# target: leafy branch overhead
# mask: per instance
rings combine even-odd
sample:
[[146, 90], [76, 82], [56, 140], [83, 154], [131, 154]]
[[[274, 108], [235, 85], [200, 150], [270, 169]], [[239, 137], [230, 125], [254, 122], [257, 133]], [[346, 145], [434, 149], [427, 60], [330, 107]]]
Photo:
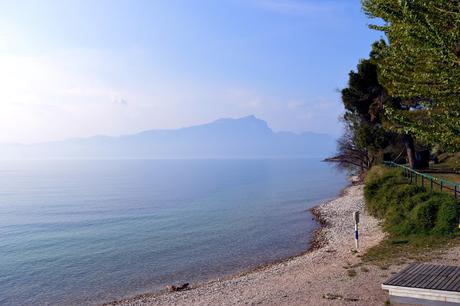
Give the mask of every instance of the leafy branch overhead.
[[392, 128], [400, 132], [416, 136], [419, 140], [439, 146], [445, 150], [454, 151], [460, 151], [460, 1], [418, 0], [363, 0], [362, 3], [365, 13], [378, 22], [383, 19], [383, 23], [371, 25], [371, 28], [382, 31], [387, 36], [387, 43], [381, 43], [377, 51], [379, 81], [383, 85], [390, 95], [400, 97], [407, 108], [402, 110], [392, 107], [385, 107], [386, 113], [392, 124]]

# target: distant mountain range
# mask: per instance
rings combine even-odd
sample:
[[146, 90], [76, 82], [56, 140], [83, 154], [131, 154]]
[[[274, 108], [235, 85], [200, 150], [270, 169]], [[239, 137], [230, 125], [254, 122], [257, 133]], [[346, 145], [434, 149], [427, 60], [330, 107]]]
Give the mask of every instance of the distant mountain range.
[[115, 137], [99, 136], [28, 145], [14, 144], [8, 144], [0, 145], [0, 159], [100, 159], [131, 158], [135, 159], [146, 158], [255, 158], [302, 157], [326, 157], [334, 152], [336, 146], [334, 138], [328, 135], [307, 132], [299, 134], [288, 132], [275, 132], [270, 129], [266, 122], [253, 116], [236, 119], [220, 119], [208, 124], [195, 126], [173, 130], [149, 130], [137, 134]]

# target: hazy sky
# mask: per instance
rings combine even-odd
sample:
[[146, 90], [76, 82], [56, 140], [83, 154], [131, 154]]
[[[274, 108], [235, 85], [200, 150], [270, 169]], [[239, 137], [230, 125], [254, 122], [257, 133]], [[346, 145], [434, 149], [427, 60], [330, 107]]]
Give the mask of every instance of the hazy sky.
[[20, 1], [0, 0], [0, 142], [36, 142], [100, 134], [113, 135], [126, 134], [153, 128], [174, 128], [207, 122], [222, 117], [238, 117], [253, 114], [267, 121], [274, 130], [313, 131], [339, 135], [341, 127], [337, 119], [342, 110], [337, 89], [346, 85], [348, 71], [356, 66], [358, 60], [368, 55], [370, 44], [381, 35], [367, 28], [368, 21], [361, 11], [359, 0], [162, 0], [138, 1], [92, 0]]

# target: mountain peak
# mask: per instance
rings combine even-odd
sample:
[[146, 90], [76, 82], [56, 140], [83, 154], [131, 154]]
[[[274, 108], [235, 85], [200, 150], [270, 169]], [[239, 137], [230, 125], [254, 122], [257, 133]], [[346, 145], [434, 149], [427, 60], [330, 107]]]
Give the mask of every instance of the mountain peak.
[[237, 132], [239, 131], [245, 134], [246, 133], [256, 132], [261, 133], [273, 133], [273, 132], [268, 125], [267, 122], [254, 116], [255, 115], [244, 116], [246, 117], [234, 118], [225, 118], [219, 119], [215, 121], [203, 126], [208, 127], [212, 127], [220, 129], [228, 129], [228, 131], [232, 131]]
[[220, 119], [206, 124], [193, 126], [174, 130], [151, 130], [132, 135], [126, 135], [119, 137], [98, 137], [65, 141], [28, 146], [14, 146], [4, 147], [0, 152], [0, 159], [14, 159], [23, 158], [27, 159], [56, 158], [172, 158], [226, 158], [271, 157], [323, 157], [332, 153], [335, 147], [335, 142], [332, 138], [312, 133], [305, 133], [301, 134], [273, 132], [265, 121], [253, 115], [243, 117]]
[[246, 116], [237, 118], [221, 118], [214, 121], [215, 122], [231, 121], [236, 122], [246, 121], [250, 121], [265, 122], [264, 120], [258, 118], [254, 115], [250, 115]]
[[251, 114], [253, 115], [249, 115], [244, 117], [238, 118], [241, 120], [257, 120], [264, 121], [258, 118], [255, 115]]

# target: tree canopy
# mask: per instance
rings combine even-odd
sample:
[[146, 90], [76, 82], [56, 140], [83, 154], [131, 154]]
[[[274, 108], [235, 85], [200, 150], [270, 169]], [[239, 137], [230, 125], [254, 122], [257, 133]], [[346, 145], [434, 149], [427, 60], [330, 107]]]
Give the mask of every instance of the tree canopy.
[[446, 150], [455, 151], [460, 151], [460, 0], [362, 0], [363, 7], [366, 14], [372, 18], [379, 18], [383, 20], [383, 24], [370, 27], [384, 32], [387, 38], [387, 43], [381, 42], [376, 50], [379, 59], [378, 63], [379, 81], [383, 85], [390, 95], [400, 97], [403, 103], [408, 106], [404, 109], [387, 106], [386, 111], [388, 117], [392, 123], [391, 127], [401, 133], [414, 135], [420, 140], [428, 143], [437, 145]]
[[386, 131], [383, 127], [382, 122], [383, 119], [382, 112], [384, 104], [394, 104], [398, 102], [387, 95], [385, 89], [379, 84], [377, 73], [377, 67], [375, 63], [374, 52], [371, 52], [370, 59], [361, 60], [357, 67], [356, 71], [351, 71], [349, 74], [348, 86], [341, 91], [342, 99], [345, 109], [345, 113], [342, 118], [345, 125], [345, 133], [338, 141], [338, 151], [336, 156], [327, 159], [327, 161], [338, 163], [342, 168], [351, 168], [357, 170], [362, 174], [372, 167], [377, 161], [381, 160], [384, 151], [392, 141], [395, 135]]

